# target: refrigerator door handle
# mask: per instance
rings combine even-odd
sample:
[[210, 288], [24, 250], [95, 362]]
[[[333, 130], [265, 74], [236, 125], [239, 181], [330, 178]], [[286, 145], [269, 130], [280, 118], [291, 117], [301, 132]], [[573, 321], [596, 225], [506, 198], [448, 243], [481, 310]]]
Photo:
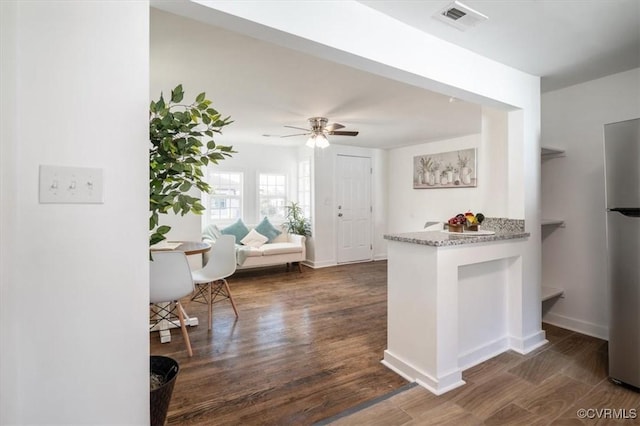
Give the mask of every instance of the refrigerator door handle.
[[640, 208], [611, 208], [606, 210], [613, 212], [617, 212], [629, 217], [640, 217]]

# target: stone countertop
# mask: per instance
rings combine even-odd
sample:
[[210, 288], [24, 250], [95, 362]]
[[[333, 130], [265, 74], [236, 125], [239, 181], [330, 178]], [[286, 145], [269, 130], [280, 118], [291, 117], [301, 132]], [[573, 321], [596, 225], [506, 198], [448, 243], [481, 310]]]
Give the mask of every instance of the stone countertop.
[[421, 245], [426, 245], [438, 247], [463, 245], [515, 239], [521, 239], [529, 237], [531, 233], [520, 231], [496, 231], [495, 234], [487, 235], [470, 235], [471, 231], [462, 235], [457, 235], [454, 233], [447, 233], [439, 231], [419, 231], [413, 232], [394, 234], [385, 234], [384, 238], [388, 240], [404, 242]]

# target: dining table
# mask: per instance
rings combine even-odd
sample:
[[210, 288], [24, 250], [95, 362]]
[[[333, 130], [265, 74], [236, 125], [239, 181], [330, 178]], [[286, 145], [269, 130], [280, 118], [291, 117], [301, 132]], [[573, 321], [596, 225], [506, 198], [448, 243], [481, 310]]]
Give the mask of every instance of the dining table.
[[[201, 241], [163, 241], [150, 247], [150, 252], [159, 251], [183, 251], [187, 256], [194, 255], [201, 255], [211, 250], [211, 244]], [[150, 318], [150, 332], [159, 331], [160, 339], [161, 343], [169, 343], [171, 339], [170, 329], [175, 328], [179, 328], [180, 324], [178, 318], [170, 320], [164, 319], [159, 321], [153, 322], [153, 318]], [[186, 326], [198, 326], [198, 318], [189, 316], [180, 304], [184, 318]]]

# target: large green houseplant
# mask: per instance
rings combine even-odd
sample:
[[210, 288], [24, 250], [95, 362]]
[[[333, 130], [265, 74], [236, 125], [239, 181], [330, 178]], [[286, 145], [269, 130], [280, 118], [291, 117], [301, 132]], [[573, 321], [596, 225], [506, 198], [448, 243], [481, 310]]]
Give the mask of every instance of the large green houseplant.
[[234, 152], [231, 146], [217, 145], [213, 139], [214, 134], [221, 133], [222, 128], [232, 123], [230, 117], [222, 118], [219, 112], [212, 107], [204, 92], [199, 94], [192, 103], [183, 103], [184, 94], [182, 85], [178, 85], [171, 93], [170, 101], [166, 101], [161, 93], [159, 101], [152, 101], [150, 105], [150, 139], [151, 145], [149, 153], [150, 181], [150, 245], [155, 244], [165, 239], [170, 227], [166, 225], [159, 225], [159, 214], [165, 214], [170, 211], [184, 215], [190, 212], [201, 214], [205, 209], [198, 198], [189, 194], [194, 187], [203, 192], [210, 192], [211, 188], [207, 182], [203, 170], [211, 163], [215, 164], [228, 157]]

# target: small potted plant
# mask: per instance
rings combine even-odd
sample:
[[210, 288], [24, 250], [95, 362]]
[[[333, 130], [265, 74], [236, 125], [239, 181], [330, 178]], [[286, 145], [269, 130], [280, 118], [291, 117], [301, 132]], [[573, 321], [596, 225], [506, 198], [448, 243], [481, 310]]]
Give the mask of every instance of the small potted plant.
[[307, 237], [311, 236], [311, 225], [308, 219], [304, 215], [303, 210], [298, 203], [292, 201], [289, 205], [285, 206], [286, 212], [286, 221], [284, 225], [289, 233], [301, 235]]

